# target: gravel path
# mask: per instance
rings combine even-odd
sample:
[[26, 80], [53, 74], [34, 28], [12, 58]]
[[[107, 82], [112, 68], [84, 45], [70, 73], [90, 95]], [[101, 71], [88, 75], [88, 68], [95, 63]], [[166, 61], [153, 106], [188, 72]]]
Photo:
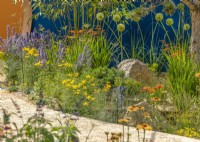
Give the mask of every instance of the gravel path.
[[[85, 141], [89, 133], [90, 133], [89, 137], [87, 141], [88, 142], [106, 142], [106, 140], [105, 131], [114, 132], [122, 132], [122, 126], [120, 125], [113, 124], [86, 118], [82, 117], [80, 117], [78, 121], [77, 121], [75, 125], [77, 126], [81, 133], [79, 134], [80, 142], [87, 142]], [[31, 103], [22, 93], [9, 93], [5, 91], [1, 90], [0, 93], [0, 106], [6, 109], [10, 112], [16, 112], [16, 110], [11, 100], [12, 99], [20, 106], [24, 119], [25, 120], [34, 114], [36, 109], [36, 106]], [[149, 142], [200, 142], [200, 140], [192, 139], [184, 137], [168, 134], [157, 132], [152, 132], [154, 131], [150, 132], [147, 132], [146, 136]], [[44, 108], [45, 116], [48, 119], [52, 121], [53, 125], [57, 125], [58, 124], [56, 120], [55, 120], [58, 116], [59, 114], [62, 115], [60, 112], [56, 111], [46, 108]], [[130, 129], [131, 135], [131, 141], [129, 142], [138, 142], [137, 137], [137, 133], [134, 127]], [[16, 122], [19, 126], [22, 125], [21, 120], [16, 116], [12, 116], [11, 118], [11, 122]], [[2, 112], [0, 115], [0, 119], [2, 119]]]

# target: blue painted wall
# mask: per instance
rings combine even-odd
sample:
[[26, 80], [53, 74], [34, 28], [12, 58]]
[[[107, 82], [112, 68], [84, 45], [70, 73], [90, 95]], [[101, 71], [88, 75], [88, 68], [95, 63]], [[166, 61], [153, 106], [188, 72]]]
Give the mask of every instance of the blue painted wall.
[[[151, 13], [140, 21], [139, 23], [142, 31], [142, 34], [146, 37], [145, 40], [145, 46], [147, 49], [147, 51], [150, 46], [152, 31], [152, 25], [156, 26], [155, 25], [156, 21], [155, 20], [155, 15], [152, 13]], [[125, 47], [129, 52], [130, 54], [131, 45], [130, 40], [131, 42], [131, 36], [133, 36], [133, 34], [136, 34], [136, 36], [140, 37], [140, 35], [138, 31], [138, 27], [136, 23], [132, 21], [130, 25], [126, 25], [126, 30], [123, 34], [123, 44]], [[56, 21], [55, 23], [41, 16], [36, 20], [33, 20], [32, 29], [32, 30], [35, 28], [39, 28], [39, 25], [41, 25], [46, 29], [48, 29], [53, 32], [57, 34], [58, 34], [56, 27], [60, 27], [59, 21]], [[155, 48], [159, 50], [161, 45], [161, 41], [160, 43], [159, 41], [164, 39], [165, 33], [163, 29], [162, 28], [158, 28], [156, 31], [156, 35], [154, 39], [154, 43], [157, 43]], [[177, 30], [179, 18], [179, 15], [177, 11], [172, 17], [170, 16], [164, 15], [164, 23], [167, 18], [173, 18], [174, 22], [174, 26], [175, 30]], [[188, 8], [185, 8], [185, 19], [184, 19], [186, 23], [190, 23], [190, 13]], [[165, 26], [170, 36], [172, 40], [174, 36], [174, 32], [171, 27], [165, 25]], [[162, 12], [162, 8], [160, 7], [156, 9], [156, 12]], [[114, 23], [110, 25], [114, 28], [116, 28], [116, 25]], [[110, 32], [108, 32], [107, 36], [109, 37], [113, 34]], [[175, 0], [175, 4], [177, 4], [181, 1], [179, 0]], [[38, 11], [34, 11], [33, 14], [36, 12]]]

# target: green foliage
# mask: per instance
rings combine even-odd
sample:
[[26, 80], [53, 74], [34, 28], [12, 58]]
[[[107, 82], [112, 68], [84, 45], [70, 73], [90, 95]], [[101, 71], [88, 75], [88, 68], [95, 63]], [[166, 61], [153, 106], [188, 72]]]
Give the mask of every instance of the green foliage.
[[110, 68], [104, 67], [100, 67], [98, 68], [97, 68], [93, 70], [92, 70], [91, 74], [96, 78], [97, 78], [100, 85], [101, 86], [107, 83], [107, 82], [111, 82], [109, 83], [114, 84], [114, 82], [115, 78], [119, 77], [123, 78], [121, 77], [124, 77], [124, 72], [122, 71], [120, 71], [114, 68], [108, 69]]
[[102, 35], [98, 37], [93, 39], [89, 45], [90, 50], [91, 48], [92, 56], [91, 54], [92, 62], [92, 67], [94, 68], [107, 66], [108, 67], [111, 62], [113, 58], [114, 53], [115, 55], [115, 50], [112, 46], [111, 43], [108, 43], [107, 39]]
[[[165, 55], [168, 62], [168, 75], [167, 73], [168, 83], [172, 94], [171, 95], [173, 101], [179, 111], [185, 111], [189, 108], [190, 108], [193, 103], [191, 100], [194, 100], [190, 97], [197, 96], [198, 94], [196, 89], [197, 81], [195, 78], [195, 74], [197, 70], [197, 67], [192, 58], [193, 57], [188, 56], [188, 49], [187, 45], [181, 45], [177, 47], [171, 47], [170, 49]], [[179, 100], [181, 99], [182, 101]]]

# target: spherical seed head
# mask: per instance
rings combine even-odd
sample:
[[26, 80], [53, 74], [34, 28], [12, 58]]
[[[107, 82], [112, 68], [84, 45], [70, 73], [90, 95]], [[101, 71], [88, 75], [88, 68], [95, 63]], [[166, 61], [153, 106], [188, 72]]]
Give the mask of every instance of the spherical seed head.
[[173, 19], [172, 18], [168, 18], [166, 21], [166, 23], [168, 26], [172, 26], [174, 23]]
[[156, 21], [159, 22], [163, 20], [163, 14], [161, 13], [157, 13], [155, 17]]
[[121, 23], [117, 25], [117, 29], [119, 32], [123, 32], [125, 29], [125, 25]]
[[190, 29], [190, 25], [188, 24], [184, 24], [183, 30], [184, 29], [186, 31], [188, 31]]
[[102, 21], [104, 18], [104, 14], [102, 13], [98, 13], [96, 16], [98, 21]]
[[183, 10], [184, 12], [184, 4], [183, 3], [179, 3], [177, 6], [177, 9], [182, 12]]
[[113, 14], [113, 21], [118, 22], [121, 20], [121, 16], [119, 14], [115, 14], [114, 16]]

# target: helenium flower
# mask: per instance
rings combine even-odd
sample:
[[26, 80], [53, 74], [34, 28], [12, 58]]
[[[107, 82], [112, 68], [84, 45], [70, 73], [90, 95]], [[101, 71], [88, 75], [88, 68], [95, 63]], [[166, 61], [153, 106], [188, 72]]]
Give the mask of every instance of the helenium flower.
[[117, 29], [119, 32], [123, 32], [125, 29], [125, 25], [121, 23], [117, 25]]
[[97, 19], [97, 20], [102, 21], [104, 18], [104, 14], [103, 13], [99, 13], [96, 15]]
[[166, 23], [168, 26], [172, 26], [174, 22], [172, 18], [168, 18], [166, 21]]
[[157, 13], [155, 17], [156, 21], [158, 21], [159, 22], [163, 20], [163, 14], [161, 13]]

